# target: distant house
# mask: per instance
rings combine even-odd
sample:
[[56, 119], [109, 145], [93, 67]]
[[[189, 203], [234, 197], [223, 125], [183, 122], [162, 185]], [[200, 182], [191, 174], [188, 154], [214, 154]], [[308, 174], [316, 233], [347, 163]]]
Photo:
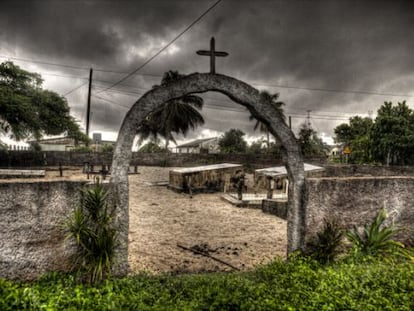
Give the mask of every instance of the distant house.
[[176, 146], [175, 149], [177, 153], [219, 153], [218, 137], [212, 137], [214, 138], [210, 138], [200, 139], [194, 140], [187, 143]]
[[30, 141], [27, 143], [35, 143], [37, 142], [41, 148], [42, 151], [68, 151], [74, 147], [75, 147], [75, 141], [73, 138], [63, 137], [55, 137], [57, 138], [53, 138], [41, 139], [37, 141]]
[[[27, 143], [38, 143], [42, 151], [69, 151], [75, 147], [75, 141], [73, 138], [65, 137], [58, 137], [54, 138], [41, 139], [37, 141], [30, 141]], [[100, 139], [100, 136], [95, 136], [91, 144], [92, 150], [97, 151], [102, 151], [102, 145], [115, 145], [115, 141], [108, 141]]]
[[343, 148], [340, 146], [335, 146], [330, 149], [329, 156], [333, 157], [340, 156], [342, 153], [343, 152]]

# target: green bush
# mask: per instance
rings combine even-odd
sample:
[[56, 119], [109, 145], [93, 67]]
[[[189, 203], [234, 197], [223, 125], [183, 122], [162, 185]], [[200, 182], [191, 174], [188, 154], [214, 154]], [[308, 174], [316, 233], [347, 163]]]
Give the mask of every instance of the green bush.
[[384, 223], [387, 217], [385, 210], [381, 209], [377, 214], [370, 225], [365, 224], [361, 233], [355, 225], [352, 231], [347, 231], [346, 235], [353, 245], [353, 254], [355, 257], [366, 256], [379, 256], [377, 255], [386, 256], [397, 255], [409, 258], [411, 258], [410, 253], [405, 248], [403, 244], [392, 239], [396, 233], [401, 230], [392, 225], [386, 226]]
[[111, 267], [115, 252], [117, 232], [113, 224], [114, 208], [108, 205], [107, 200], [108, 193], [99, 182], [92, 187], [82, 189], [80, 203], [75, 209], [73, 215], [69, 218], [68, 225], [69, 236], [75, 241], [77, 249], [74, 259], [74, 267], [77, 269], [81, 276], [85, 277], [88, 282], [95, 283], [101, 281], [110, 274]]
[[321, 265], [310, 258], [293, 256], [287, 261], [278, 260], [249, 272], [184, 275], [173, 276], [169, 275], [153, 276], [143, 274], [125, 278], [107, 280], [93, 286], [77, 283], [72, 275], [50, 274], [32, 283], [25, 283], [0, 280], [0, 310], [158, 310], [369, 310], [414, 310], [414, 267], [412, 263], [396, 260], [391, 263], [378, 258], [369, 262], [355, 263], [340, 262], [327, 266]]
[[107, 153], [105, 152], [109, 153], [113, 153], [115, 148], [115, 145], [113, 144], [103, 144], [102, 147], [102, 152]]
[[323, 264], [327, 264], [332, 263], [341, 252], [342, 250], [342, 246], [343, 230], [340, 225], [338, 219], [329, 219], [331, 220], [324, 219], [324, 226], [320, 232], [317, 232], [316, 237], [307, 244], [307, 250], [305, 254], [310, 256], [320, 263]]
[[71, 149], [72, 152], [78, 152], [89, 153], [93, 152], [93, 151], [92, 147], [88, 146], [76, 146]]

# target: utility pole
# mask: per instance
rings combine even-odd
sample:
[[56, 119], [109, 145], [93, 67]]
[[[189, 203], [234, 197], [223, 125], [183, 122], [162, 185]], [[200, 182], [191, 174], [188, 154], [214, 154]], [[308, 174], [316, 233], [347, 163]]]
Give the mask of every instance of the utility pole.
[[310, 128], [311, 128], [310, 118], [310, 114], [311, 110], [307, 110], [307, 127]]
[[89, 138], [89, 133], [90, 117], [91, 99], [91, 94], [92, 80], [93, 70], [94, 69], [90, 68], [89, 81], [88, 96], [87, 101], [87, 105], [86, 122], [86, 134]]

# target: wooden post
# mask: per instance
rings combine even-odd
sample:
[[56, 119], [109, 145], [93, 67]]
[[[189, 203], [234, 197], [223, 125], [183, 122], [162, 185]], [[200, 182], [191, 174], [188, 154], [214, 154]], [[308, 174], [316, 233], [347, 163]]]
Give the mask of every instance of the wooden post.
[[272, 199], [273, 197], [272, 181], [272, 177], [268, 176], [266, 177], [267, 183], [267, 199]]
[[63, 171], [61, 163], [59, 161], [59, 173], [60, 177], [63, 177]]

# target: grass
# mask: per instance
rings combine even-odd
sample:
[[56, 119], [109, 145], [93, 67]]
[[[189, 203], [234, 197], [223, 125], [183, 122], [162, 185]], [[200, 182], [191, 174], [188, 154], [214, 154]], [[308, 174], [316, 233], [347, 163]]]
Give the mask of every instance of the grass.
[[391, 262], [368, 257], [363, 261], [357, 263], [346, 261], [324, 266], [308, 258], [294, 257], [287, 261], [277, 260], [270, 264], [249, 272], [201, 274], [191, 274], [175, 276], [168, 275], [152, 276], [143, 274], [124, 278], [107, 280], [95, 286], [77, 283], [72, 275], [50, 274], [32, 283], [25, 283], [0, 280], [0, 310], [414, 310], [414, 264], [400, 260]]

